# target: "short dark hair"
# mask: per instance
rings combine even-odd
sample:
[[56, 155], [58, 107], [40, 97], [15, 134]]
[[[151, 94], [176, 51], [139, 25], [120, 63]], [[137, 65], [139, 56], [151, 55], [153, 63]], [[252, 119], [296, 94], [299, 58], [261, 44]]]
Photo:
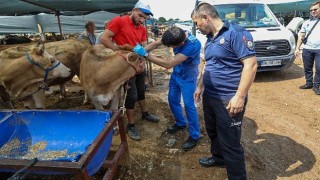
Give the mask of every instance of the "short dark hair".
[[163, 45], [168, 46], [177, 46], [181, 44], [181, 43], [185, 41], [186, 37], [185, 31], [182, 29], [178, 27], [171, 27], [163, 33], [161, 41]]
[[90, 26], [91, 27], [95, 26], [95, 23], [91, 21], [87, 21], [85, 25], [85, 27], [87, 30]]
[[213, 18], [218, 18], [219, 16], [217, 11], [211, 4], [207, 3], [200, 3], [200, 4], [196, 6], [196, 7], [193, 11], [191, 15], [191, 18], [200, 18], [204, 16], [204, 15], [211, 16]]

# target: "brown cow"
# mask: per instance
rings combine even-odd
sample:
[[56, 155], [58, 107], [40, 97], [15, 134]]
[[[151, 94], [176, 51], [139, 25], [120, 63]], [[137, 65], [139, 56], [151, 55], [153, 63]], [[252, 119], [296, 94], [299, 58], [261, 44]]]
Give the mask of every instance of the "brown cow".
[[[142, 62], [138, 55], [132, 52], [132, 47], [125, 46], [120, 48], [123, 49], [115, 52], [110, 49], [105, 48], [103, 45], [96, 45], [89, 48], [85, 52], [82, 57], [80, 69], [80, 80], [81, 84], [87, 93], [90, 98], [96, 109], [103, 109], [103, 106], [106, 106], [115, 94], [124, 83], [140, 71], [140, 67]], [[116, 107], [111, 107], [112, 110]], [[119, 96], [115, 97], [119, 99]]]
[[66, 95], [64, 84], [65, 83], [73, 78], [74, 74], [80, 77], [80, 64], [82, 55], [85, 51], [87, 48], [91, 46], [89, 42], [89, 41], [84, 40], [72, 39], [68, 39], [66, 40], [47, 43], [45, 44], [46, 48], [47, 51], [52, 54], [60, 61], [69, 68], [71, 69], [71, 76], [70, 76], [66, 78], [55, 78], [48, 81], [48, 85], [50, 86], [59, 85], [60, 87], [60, 98], [65, 97]]
[[[45, 44], [46, 49], [49, 53], [54, 55], [58, 60], [66, 66], [71, 69], [71, 76], [64, 78], [59, 77], [48, 79], [46, 83], [49, 86], [60, 85], [60, 98], [65, 97], [66, 95], [64, 84], [68, 81], [72, 79], [75, 74], [79, 76], [80, 69], [80, 65], [81, 57], [83, 53], [90, 45], [88, 41], [81, 40], [75, 39], [69, 39], [67, 40], [51, 42]], [[27, 97], [23, 99], [24, 106], [28, 108], [41, 108], [41, 109], [45, 108], [45, 96], [44, 91], [39, 91], [31, 96]]]
[[69, 68], [64, 65], [53, 56], [44, 50], [44, 45], [38, 43], [35, 47], [31, 48], [21, 46], [9, 48], [0, 52], [0, 90], [5, 92], [1, 94], [1, 98], [5, 101], [16, 99], [23, 99], [27, 97], [33, 96], [39, 92], [44, 82], [51, 79], [55, 77], [66, 77], [70, 76], [71, 72]]

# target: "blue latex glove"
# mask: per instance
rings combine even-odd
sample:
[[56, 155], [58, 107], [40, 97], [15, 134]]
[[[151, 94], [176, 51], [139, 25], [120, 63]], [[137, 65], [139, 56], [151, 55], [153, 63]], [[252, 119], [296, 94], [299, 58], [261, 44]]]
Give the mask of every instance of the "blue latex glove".
[[135, 46], [133, 50], [134, 50], [134, 52], [140, 56], [146, 56], [147, 52], [144, 48], [145, 47], [143, 47], [139, 44]]

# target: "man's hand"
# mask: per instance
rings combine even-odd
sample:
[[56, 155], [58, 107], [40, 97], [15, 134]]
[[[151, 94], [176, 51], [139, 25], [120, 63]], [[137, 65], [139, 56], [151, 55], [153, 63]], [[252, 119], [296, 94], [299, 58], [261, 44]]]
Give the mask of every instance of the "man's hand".
[[135, 46], [133, 50], [134, 50], [134, 52], [140, 56], [144, 56], [143, 57], [147, 56], [148, 53], [147, 52], [144, 48], [145, 47], [143, 47], [139, 44]]
[[238, 113], [243, 111], [244, 109], [245, 98], [243, 97], [242, 97], [235, 95], [229, 102], [227, 107], [225, 108], [229, 110], [229, 114], [232, 116], [233, 116]]
[[194, 93], [194, 98], [196, 103], [200, 102], [201, 100], [201, 98], [203, 91], [200, 87], [197, 87]]

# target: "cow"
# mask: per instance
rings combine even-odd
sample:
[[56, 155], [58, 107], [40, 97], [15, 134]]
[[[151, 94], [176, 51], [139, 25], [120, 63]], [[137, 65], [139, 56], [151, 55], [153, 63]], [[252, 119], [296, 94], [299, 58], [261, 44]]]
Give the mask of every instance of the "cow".
[[69, 39], [65, 40], [47, 43], [45, 44], [46, 48], [47, 51], [55, 56], [61, 62], [69, 68], [71, 69], [71, 76], [70, 76], [66, 78], [57, 78], [51, 79], [47, 82], [49, 87], [50, 86], [59, 85], [60, 87], [60, 98], [66, 97], [66, 94], [64, 85], [67, 81], [71, 80], [76, 74], [79, 78], [80, 76], [80, 64], [82, 55], [85, 51], [87, 48], [91, 46], [89, 42], [89, 41], [84, 40], [72, 39]]
[[[60, 99], [67, 96], [66, 95], [64, 84], [68, 81], [72, 79], [74, 75], [79, 76], [80, 68], [80, 63], [82, 54], [90, 45], [88, 41], [75, 39], [67, 39], [67, 40], [45, 43], [46, 51], [55, 56], [57, 59], [71, 70], [71, 76], [64, 78], [58, 77], [49, 79], [45, 82], [48, 87], [56, 85], [60, 85]], [[23, 99], [23, 103], [25, 107], [29, 108], [33, 108], [35, 103], [37, 109], [45, 109], [45, 96], [44, 91], [39, 91], [32, 95]]]
[[[45, 82], [55, 77], [69, 77], [71, 74], [71, 70], [60, 62], [52, 55], [46, 51], [43, 43], [39, 43], [31, 48], [27, 46], [20, 46], [9, 48], [0, 52], [0, 84], [1, 98], [6, 104], [10, 104], [7, 100], [26, 99], [35, 96], [43, 89], [46, 89], [46, 85]], [[30, 108], [37, 108], [37, 103], [33, 104], [29, 104]]]
[[30, 38], [23, 36], [11, 35], [7, 35], [6, 37], [0, 40], [0, 44], [7, 45], [15, 44], [30, 43], [32, 40]]
[[[108, 105], [111, 99], [117, 103], [111, 103], [111, 109], [117, 109], [118, 104], [119, 100], [119, 91], [121, 86], [132, 77], [137, 73], [141, 71], [141, 66], [145, 61], [132, 51], [133, 48], [129, 46], [123, 46], [117, 51], [113, 51], [110, 49], [106, 48], [102, 45], [94, 45], [96, 46], [89, 47], [83, 54], [80, 67], [80, 82], [82, 86], [88, 95], [96, 109], [104, 109], [103, 105], [104, 106]], [[117, 96], [113, 95], [117, 94]]]

